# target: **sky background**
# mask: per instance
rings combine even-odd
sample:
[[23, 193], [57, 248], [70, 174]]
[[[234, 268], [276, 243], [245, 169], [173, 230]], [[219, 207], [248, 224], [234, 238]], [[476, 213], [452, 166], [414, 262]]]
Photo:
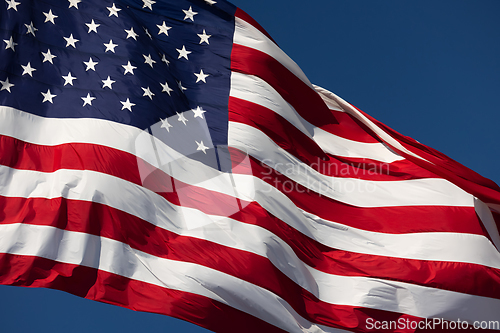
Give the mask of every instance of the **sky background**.
[[[396, 130], [444, 153], [486, 177], [500, 183], [498, 144], [500, 140], [500, 110], [498, 101], [500, 93], [500, 0], [313, 0], [308, 1], [272, 0], [234, 0], [233, 3], [251, 15], [266, 29], [285, 52], [299, 64], [311, 82], [329, 90]], [[63, 332], [122, 332], [209, 332], [191, 324], [164, 316], [136, 312], [118, 307], [82, 299], [59, 291], [0, 286], [0, 331], [5, 333], [18, 332], [56, 333]]]

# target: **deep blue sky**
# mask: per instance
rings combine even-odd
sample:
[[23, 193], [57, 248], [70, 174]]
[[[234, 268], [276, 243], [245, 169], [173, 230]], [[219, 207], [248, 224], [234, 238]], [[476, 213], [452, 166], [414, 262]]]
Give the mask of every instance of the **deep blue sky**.
[[[412, 1], [390, 0], [323, 0], [307, 1], [263, 0], [236, 0], [232, 2], [247, 12], [263, 25], [286, 53], [300, 65], [312, 82], [334, 92], [351, 103], [400, 132], [441, 151], [483, 175], [500, 183], [498, 144], [500, 140], [500, 107], [500, 0], [424, 0]], [[207, 332], [196, 326], [163, 316], [135, 312], [117, 307], [81, 299], [58, 291], [8, 287], [0, 287], [0, 330], [5, 333], [16, 332], [95, 332]]]

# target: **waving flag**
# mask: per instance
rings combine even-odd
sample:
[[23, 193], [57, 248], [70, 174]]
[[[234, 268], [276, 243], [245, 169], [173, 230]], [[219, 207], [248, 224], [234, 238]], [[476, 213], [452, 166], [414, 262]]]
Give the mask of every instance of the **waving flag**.
[[443, 155], [393, 131], [326, 90], [311, 84], [296, 64], [285, 55], [259, 25], [239, 9], [222, 0], [131, 1], [49, 1], [8, 0], [0, 10], [0, 173], [0, 280], [2, 284], [53, 288], [91, 299], [184, 319], [218, 332], [280, 332], [403, 331], [455, 325], [469, 326], [498, 320], [500, 313], [500, 257], [499, 250], [500, 188]]

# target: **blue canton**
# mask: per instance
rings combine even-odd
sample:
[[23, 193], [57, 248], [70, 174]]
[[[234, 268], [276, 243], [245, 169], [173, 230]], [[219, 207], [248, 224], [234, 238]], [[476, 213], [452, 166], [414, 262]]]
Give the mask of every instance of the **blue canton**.
[[227, 109], [230, 81], [230, 59], [234, 27], [234, 6], [224, 1], [204, 0], [118, 0], [114, 1], [100, 0], [6, 0], [0, 11], [0, 104], [43, 117], [56, 118], [98, 118], [133, 126], [150, 132], [179, 152], [190, 151], [205, 153], [207, 149], [227, 143], [228, 113]]

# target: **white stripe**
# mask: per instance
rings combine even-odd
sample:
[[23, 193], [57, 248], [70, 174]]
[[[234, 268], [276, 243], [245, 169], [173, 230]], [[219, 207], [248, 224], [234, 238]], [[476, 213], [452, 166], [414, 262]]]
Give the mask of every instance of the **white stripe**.
[[385, 145], [380, 143], [367, 143], [359, 142], [340, 137], [325, 131], [315, 126], [313, 138], [316, 143], [326, 152], [333, 155], [345, 157], [369, 159], [386, 163], [392, 163], [392, 162], [404, 160], [405, 158], [395, 153]]
[[[156, 158], [149, 148], [141, 149], [137, 146], [138, 140], [149, 133], [132, 126], [101, 119], [87, 118], [46, 118], [38, 116], [6, 106], [0, 106], [0, 135], [9, 136], [30, 143], [52, 146], [69, 143], [85, 143], [105, 146], [136, 155], [156, 167], [158, 163]], [[171, 160], [183, 157], [181, 155], [163, 144], [163, 154]], [[153, 138], [159, 145], [161, 142], [155, 138]], [[151, 139], [148, 136], [149, 144]]]
[[320, 96], [329, 108], [329, 109], [341, 112], [345, 112], [344, 111], [335, 99], [335, 95], [329, 91], [313, 84], [314, 89], [318, 92]]
[[327, 93], [327, 98], [332, 99], [346, 112], [353, 116], [370, 129], [377, 135], [379, 139], [386, 143], [390, 146], [403, 152], [432, 164], [432, 163], [428, 161], [422, 157], [412, 152], [405, 148], [402, 144], [380, 128], [355, 108], [344, 100], [333, 93], [326, 90], [322, 88], [320, 90], [317, 86], [315, 87], [319, 95]]
[[308, 224], [314, 229], [312, 238], [327, 246], [351, 252], [380, 256], [401, 258], [415, 260], [459, 262], [476, 264], [500, 269], [500, 254], [488, 238], [480, 235], [460, 233], [431, 232], [427, 233], [392, 234], [380, 233], [358, 229], [322, 219], [312, 214], [303, 211], [304, 216], [311, 220]]
[[495, 221], [489, 207], [483, 202], [477, 198], [474, 198], [475, 208], [476, 213], [477, 213], [490, 237], [498, 250], [500, 251], [500, 237], [498, 229]]
[[337, 156], [359, 158], [365, 158], [388, 163], [400, 160], [404, 160], [404, 158], [396, 154], [381, 143], [365, 143], [351, 140], [334, 135], [314, 126], [301, 117], [291, 105], [283, 99], [279, 93], [265, 81], [257, 77], [249, 75], [233, 72], [231, 75], [231, 85], [230, 96], [249, 101], [256, 104], [263, 106], [281, 116], [306, 135], [311, 138], [326, 152]]
[[310, 190], [338, 201], [359, 207], [419, 206], [423, 205], [434, 206], [458, 206], [473, 207], [473, 197], [469, 194], [447, 180], [437, 178], [404, 180], [400, 181], [373, 181], [351, 178], [340, 178], [323, 175], [305, 164], [292, 155], [281, 148], [262, 132], [254, 127], [241, 123], [229, 122], [229, 128], [228, 145], [241, 149], [271, 168], [285, 175], [292, 180]]
[[128, 152], [133, 152], [134, 143], [134, 139], [144, 131], [134, 127], [101, 119], [87, 118], [46, 118], [35, 115], [9, 107], [4, 106], [0, 106], [0, 134], [8, 136], [32, 143], [52, 146], [72, 142], [78, 143], [78, 142], [102, 145]]
[[254, 316], [289, 332], [341, 332], [341, 330], [320, 326], [312, 323], [299, 316], [282, 298], [262, 288], [227, 274], [199, 265], [156, 257], [132, 248], [125, 244], [107, 238], [76, 232], [65, 231], [51, 227], [20, 224], [0, 225], [0, 252], [17, 255], [36, 256], [69, 264], [82, 265], [136, 280], [166, 288], [197, 294], [223, 303]]
[[370, 278], [337, 276], [315, 271], [313, 275], [317, 283], [323, 287], [321, 292], [328, 295], [328, 301], [335, 304], [357, 306], [384, 310], [402, 313], [424, 318], [441, 318], [452, 321], [463, 320], [471, 322], [480, 321], [498, 320], [500, 313], [500, 300], [492, 298], [471, 295], [393, 281]]
[[253, 26], [240, 18], [236, 17], [235, 20], [234, 44], [238, 44], [247, 47], [263, 52], [279, 62], [291, 72], [313, 89], [314, 89], [312, 85], [307, 77], [296, 63], [278, 47], [275, 43]]

